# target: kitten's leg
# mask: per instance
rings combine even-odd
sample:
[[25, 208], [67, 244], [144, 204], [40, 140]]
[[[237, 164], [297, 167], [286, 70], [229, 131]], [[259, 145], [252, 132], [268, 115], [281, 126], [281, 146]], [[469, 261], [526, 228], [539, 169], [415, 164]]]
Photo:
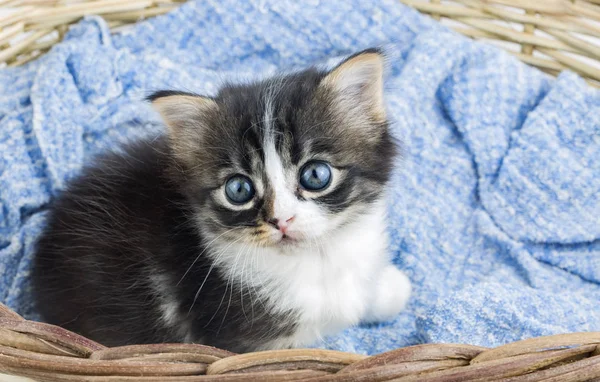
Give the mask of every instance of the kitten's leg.
[[406, 275], [394, 266], [390, 264], [384, 268], [382, 272], [376, 277], [377, 285], [375, 288], [375, 294], [374, 299], [363, 321], [370, 322], [384, 321], [394, 318], [405, 306], [410, 296], [412, 288], [410, 281]]

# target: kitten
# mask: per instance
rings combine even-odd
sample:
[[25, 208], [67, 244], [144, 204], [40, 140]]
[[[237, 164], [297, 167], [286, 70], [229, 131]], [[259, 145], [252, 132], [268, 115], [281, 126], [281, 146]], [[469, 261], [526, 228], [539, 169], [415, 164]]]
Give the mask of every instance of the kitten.
[[164, 90], [148, 97], [168, 127], [165, 138], [135, 143], [124, 149], [124, 153], [103, 155], [70, 184], [50, 209], [47, 227], [38, 244], [33, 273], [36, 301], [44, 318], [109, 346], [137, 343], [176, 342], [204, 343], [237, 352], [304, 346], [359, 322], [390, 319], [404, 307], [411, 290], [408, 278], [391, 264], [387, 251], [384, 191], [392, 170], [396, 149], [388, 128], [383, 99], [383, 54], [374, 48], [351, 56], [329, 72], [311, 69], [246, 85], [225, 85], [214, 98]]

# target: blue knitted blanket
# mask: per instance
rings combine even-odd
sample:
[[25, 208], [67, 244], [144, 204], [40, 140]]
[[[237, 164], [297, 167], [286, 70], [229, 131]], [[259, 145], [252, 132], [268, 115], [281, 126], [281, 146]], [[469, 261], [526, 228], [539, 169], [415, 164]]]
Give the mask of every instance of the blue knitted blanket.
[[408, 309], [391, 322], [352, 328], [315, 346], [369, 354], [421, 342], [458, 342], [492, 346], [524, 338], [570, 331], [600, 330], [600, 93], [569, 72], [554, 80], [494, 48], [465, 39], [393, 0], [377, 2], [351, 0], [297, 2], [290, 0], [203, 0], [189, 2], [170, 14], [141, 23], [126, 32], [110, 35], [102, 19], [90, 18], [80, 23], [45, 57], [24, 67], [0, 70], [0, 300], [28, 318], [37, 317], [30, 298], [29, 273], [34, 244], [45, 222], [45, 206], [94, 154], [135, 138], [159, 133], [162, 125], [142, 98], [154, 89], [171, 88], [213, 94], [224, 79], [246, 79], [317, 63], [325, 65], [349, 53], [371, 46], [384, 46], [390, 59], [386, 97], [395, 135], [404, 142], [404, 154], [392, 183], [389, 215], [394, 261], [414, 281], [414, 295]]

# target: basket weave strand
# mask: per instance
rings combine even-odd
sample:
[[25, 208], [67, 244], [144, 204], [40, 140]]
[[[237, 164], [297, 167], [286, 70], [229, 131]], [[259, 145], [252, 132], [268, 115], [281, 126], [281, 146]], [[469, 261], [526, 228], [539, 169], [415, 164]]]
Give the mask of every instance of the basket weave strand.
[[600, 379], [600, 332], [565, 334], [524, 340], [492, 349], [469, 345], [449, 344], [429, 344], [406, 347], [369, 357], [362, 355], [319, 349], [296, 349], [237, 354], [207, 346], [195, 344], [161, 344], [137, 345], [109, 348], [59, 327], [25, 320], [0, 303], [0, 373], [28, 377], [38, 381], [71, 381], [115, 382], [119, 381], [170, 382], [210, 381], [227, 382], [255, 380], [266, 381], [309, 381], [313, 382], [336, 381], [385, 381], [392, 380], [404, 382], [465, 381], [556, 381], [567, 382]]
[[163, 14], [173, 9], [186, 0], [38, 0], [0, 0], [0, 8], [3, 12], [8, 14], [0, 18], [0, 62], [12, 66], [18, 66], [37, 58], [49, 50], [53, 45], [61, 40], [65, 33], [68, 25], [78, 22], [83, 17], [89, 15], [101, 15], [111, 27], [118, 27], [134, 23], [145, 18]]

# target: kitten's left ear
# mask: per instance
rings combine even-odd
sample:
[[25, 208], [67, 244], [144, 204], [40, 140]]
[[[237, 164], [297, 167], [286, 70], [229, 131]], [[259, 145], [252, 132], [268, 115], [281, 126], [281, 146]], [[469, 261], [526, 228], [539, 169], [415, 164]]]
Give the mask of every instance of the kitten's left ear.
[[321, 85], [333, 91], [338, 104], [343, 110], [352, 111], [358, 108], [362, 112], [367, 112], [377, 122], [384, 122], [386, 119], [385, 107], [383, 97], [384, 90], [383, 85], [383, 79], [385, 62], [385, 58], [382, 52], [377, 49], [367, 49], [349, 57], [328, 73], [321, 83]]

